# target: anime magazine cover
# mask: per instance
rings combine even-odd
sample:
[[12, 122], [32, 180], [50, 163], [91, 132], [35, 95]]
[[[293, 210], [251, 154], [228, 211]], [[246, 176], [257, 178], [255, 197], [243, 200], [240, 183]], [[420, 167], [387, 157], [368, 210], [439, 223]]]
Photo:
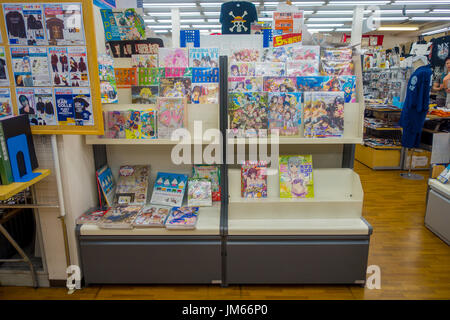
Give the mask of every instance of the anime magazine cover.
[[286, 72], [287, 76], [316, 76], [320, 74], [319, 67], [319, 63], [318, 61], [310, 60], [298, 60], [296, 61], [288, 61], [286, 64]]
[[354, 65], [352, 61], [340, 61], [326, 60], [322, 60], [321, 63], [322, 75], [329, 75], [333, 76], [333, 75], [337, 76], [346, 75], [354, 75]]
[[230, 135], [238, 137], [248, 137], [267, 136], [268, 122], [267, 95], [266, 93], [258, 93], [255, 92], [251, 93], [229, 93], [229, 107]]
[[166, 222], [166, 229], [195, 229], [198, 220], [199, 208], [197, 207], [173, 207], [169, 216]]
[[115, 139], [126, 139], [126, 132], [125, 132], [127, 120], [129, 116], [130, 111], [108, 111], [106, 115], [106, 127], [105, 132], [106, 138]]
[[82, 12], [82, 5], [79, 3], [61, 3], [59, 4], [44, 4], [44, 9], [48, 42], [50, 46], [79, 45], [85, 45], [84, 26]]
[[55, 109], [54, 105], [52, 89], [50, 88], [35, 88], [34, 90], [35, 114], [30, 116], [30, 125], [57, 125]]
[[205, 82], [218, 83], [219, 81], [219, 68], [191, 68], [192, 70], [192, 82], [195, 83], [207, 83]]
[[94, 118], [91, 97], [91, 93], [89, 88], [72, 88], [73, 96], [73, 100], [75, 119], [75, 124], [81, 126], [90, 126], [94, 125]]
[[204, 67], [219, 68], [219, 48], [189, 48], [189, 65], [192, 67]]
[[97, 225], [101, 228], [126, 229], [131, 229], [133, 228], [132, 224], [137, 215], [139, 214], [142, 209], [142, 205], [127, 205], [121, 204], [123, 205], [115, 205], [109, 209], [105, 215], [100, 219]]
[[98, 56], [98, 63], [100, 84], [101, 98], [101, 103], [118, 103], [117, 88], [115, 78], [113, 63], [113, 59], [108, 55], [102, 54]]
[[280, 190], [280, 198], [314, 198], [313, 176], [312, 157], [311, 155], [299, 155], [297, 156], [279, 156], [279, 168]]
[[247, 62], [235, 62], [230, 64], [229, 76], [231, 77], [248, 76], [255, 76], [255, 63]]
[[158, 59], [159, 63], [159, 67], [185, 67], [185, 68], [189, 67], [189, 62], [188, 49], [184, 48], [159, 48], [159, 55]]
[[135, 104], [156, 104], [156, 101], [159, 94], [159, 87], [157, 86], [132, 86], [131, 89], [132, 99], [132, 103]]
[[286, 64], [281, 62], [258, 62], [256, 63], [255, 64], [255, 75], [258, 76], [270, 76], [275, 77], [286, 76]]
[[194, 68], [186, 67], [167, 67], [165, 68], [164, 69], [164, 74], [166, 78], [173, 77], [192, 77], [192, 69]]
[[287, 48], [283, 46], [282, 47], [266, 48], [263, 49], [261, 56], [261, 62], [286, 62], [288, 58], [288, 55]]
[[152, 195], [150, 203], [160, 205], [178, 206], [182, 205], [183, 200], [186, 187], [188, 179], [187, 175], [183, 174], [170, 173], [158, 172], [155, 181]]
[[214, 201], [220, 201], [221, 199], [220, 173], [219, 167], [215, 165], [195, 165], [194, 163], [193, 167], [192, 178], [205, 179], [211, 181], [212, 199]]
[[295, 92], [296, 90], [296, 81], [297, 81], [296, 77], [264, 77], [264, 91], [267, 92]]
[[320, 58], [320, 46], [292, 46], [287, 48], [288, 59], [293, 61], [304, 60], [315, 61], [319, 64]]
[[146, 205], [134, 220], [133, 225], [135, 227], [164, 227], [165, 222], [167, 218], [170, 213], [171, 209], [170, 207], [157, 206], [153, 205]]
[[126, 119], [125, 130], [126, 139], [140, 139], [141, 129], [141, 111], [135, 110], [130, 110], [128, 114], [129, 117]]
[[263, 90], [263, 77], [229, 77], [228, 80], [228, 84], [229, 92], [262, 92]]
[[186, 106], [187, 102], [186, 98], [163, 98], [159, 97], [157, 100], [157, 109], [158, 113], [157, 122], [158, 134], [158, 138], [163, 139], [170, 139], [173, 132], [177, 129], [186, 127]]
[[129, 8], [125, 9], [104, 9], [100, 10], [104, 28], [105, 38], [108, 41], [133, 40], [140, 40], [145, 39], [145, 23], [143, 19], [134, 8]]
[[6, 61], [5, 51], [4, 47], [0, 47], [0, 86], [9, 86], [10, 84], [9, 80], [8, 69]]
[[352, 48], [324, 48], [322, 51], [322, 59], [326, 60], [335, 61], [345, 61], [343, 60], [351, 61], [352, 59]]
[[42, 4], [4, 4], [3, 6], [5, 17], [8, 38], [11, 45], [28, 45], [32, 46], [39, 45], [47, 45], [48, 43], [45, 36], [44, 25], [44, 13]]
[[155, 54], [133, 54], [131, 57], [131, 66], [134, 68], [153, 68], [158, 67], [157, 58], [159, 57]]
[[340, 91], [344, 92], [344, 103], [352, 103], [356, 102], [356, 76], [324, 76], [324, 81], [322, 85], [322, 91], [329, 91], [336, 92]]
[[0, 88], [0, 118], [14, 114], [13, 113], [13, 107], [11, 101], [11, 96], [10, 89], [8, 88]]
[[165, 78], [165, 68], [139, 68], [138, 71], [138, 84], [141, 85], [159, 85], [160, 83], [161, 78]]
[[159, 95], [162, 97], [178, 98], [185, 97], [189, 102], [191, 99], [191, 79], [187, 77], [179, 78], [173, 77], [171, 78], [162, 78], [160, 81], [160, 90]]
[[34, 115], [36, 114], [34, 96], [34, 89], [32, 88], [16, 88], [16, 96], [18, 109], [18, 113], [19, 115], [23, 114]]
[[301, 123], [301, 117], [302, 113], [301, 106], [302, 93], [268, 93], [269, 113], [269, 132], [274, 129], [279, 131], [279, 136], [293, 136], [299, 134], [299, 127]]
[[188, 189], [187, 194], [188, 202], [188, 206], [212, 206], [212, 196], [211, 181], [205, 179], [189, 178], [188, 181]]
[[242, 164], [241, 169], [241, 196], [244, 198], [267, 198], [267, 161], [251, 161], [247, 160]]
[[328, 81], [329, 77], [327, 76], [304, 76], [300, 77], [297, 77], [297, 87], [298, 91], [302, 92], [311, 91], [325, 91], [324, 88], [326, 82]]
[[140, 117], [141, 127], [140, 138], [143, 139], [153, 139], [157, 138], [157, 111], [155, 110], [146, 110], [140, 112]]
[[308, 95], [305, 94], [305, 106], [304, 113], [305, 133], [305, 137], [316, 138], [342, 137], [344, 132], [344, 92], [313, 92]]
[[144, 205], [146, 204], [148, 187], [150, 172], [150, 166], [146, 165], [127, 165], [119, 167], [119, 173], [116, 188], [115, 202], [118, 204], [131, 204]]
[[191, 104], [217, 104], [219, 99], [219, 83], [192, 83], [191, 88]]
[[236, 50], [232, 50], [231, 54], [229, 58], [231, 63], [232, 62], [256, 62], [260, 61], [260, 50], [256, 49], [238, 49]]

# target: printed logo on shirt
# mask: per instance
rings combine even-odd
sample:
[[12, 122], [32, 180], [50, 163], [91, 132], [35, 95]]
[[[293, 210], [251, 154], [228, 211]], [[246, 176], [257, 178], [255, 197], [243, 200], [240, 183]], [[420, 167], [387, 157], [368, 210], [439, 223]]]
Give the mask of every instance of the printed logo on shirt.
[[449, 55], [449, 44], [447, 43], [441, 43], [443, 44], [438, 44], [438, 48], [437, 53], [438, 57], [443, 60]]
[[417, 83], [417, 76], [413, 76], [411, 79], [409, 89], [410, 91], [414, 91], [415, 89], [415, 87]]
[[239, 33], [243, 31], [242, 30], [246, 31], [249, 29], [243, 24], [247, 21], [243, 18], [248, 14], [245, 10], [242, 16], [235, 16], [233, 12], [231, 11], [230, 10], [229, 15], [234, 19], [230, 22], [233, 23], [233, 26], [228, 29], [233, 33], [235, 28], [237, 30], [235, 31]]

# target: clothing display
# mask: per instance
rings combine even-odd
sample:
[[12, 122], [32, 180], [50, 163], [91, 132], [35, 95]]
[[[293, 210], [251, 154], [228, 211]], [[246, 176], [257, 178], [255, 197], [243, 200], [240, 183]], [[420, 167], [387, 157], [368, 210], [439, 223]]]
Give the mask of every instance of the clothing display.
[[251, 23], [258, 21], [257, 13], [255, 5], [253, 3], [245, 1], [230, 1], [223, 4], [222, 3], [220, 17], [219, 21], [222, 25], [222, 34], [251, 34]]

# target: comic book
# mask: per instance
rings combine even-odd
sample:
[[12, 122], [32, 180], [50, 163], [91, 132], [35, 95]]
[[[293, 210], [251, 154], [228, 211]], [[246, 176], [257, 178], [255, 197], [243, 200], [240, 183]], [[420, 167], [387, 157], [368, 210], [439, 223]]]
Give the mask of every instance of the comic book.
[[13, 105], [12, 105], [10, 89], [8, 88], [0, 88], [0, 118], [2, 118], [6, 116], [9, 116], [13, 114]]
[[320, 46], [303, 46], [299, 45], [301, 46], [292, 46], [287, 48], [288, 59], [292, 61], [303, 60], [316, 61], [318, 64], [320, 60]]
[[108, 209], [94, 208], [90, 208], [90, 209], [78, 217], [76, 221], [76, 224], [92, 224], [96, 225], [105, 214], [107, 213]]
[[165, 225], [167, 229], [195, 229], [198, 220], [199, 208], [197, 207], [173, 207]]
[[279, 168], [280, 190], [280, 198], [313, 198], [314, 196], [313, 176], [312, 155], [293, 155], [291, 156], [279, 156]]
[[242, 164], [241, 169], [241, 196], [244, 198], [267, 198], [267, 161], [253, 161], [247, 160]]
[[154, 68], [158, 67], [157, 58], [159, 57], [155, 54], [133, 54], [131, 60], [131, 64], [133, 68]]
[[135, 8], [128, 8], [126, 9], [104, 9], [100, 10], [103, 23], [106, 41], [141, 40], [145, 39], [145, 23], [141, 15], [137, 12]]
[[135, 104], [156, 104], [156, 101], [159, 94], [159, 86], [132, 86], [131, 89], [132, 99], [132, 103]]
[[160, 97], [177, 98], [181, 98], [185, 97], [189, 102], [191, 99], [191, 79], [187, 77], [182, 78], [178, 78], [172, 77], [174, 78], [164, 78], [160, 80], [160, 88], [159, 95]]
[[255, 76], [255, 63], [251, 62], [232, 62], [234, 63], [230, 63], [229, 76], [230, 77], [238, 77]]
[[207, 83], [205, 82], [214, 83], [218, 83], [219, 81], [219, 68], [191, 68], [192, 70], [192, 83]]
[[44, 19], [43, 21], [44, 14], [43, 5], [34, 3], [28, 4], [15, 4], [9, 3], [3, 5], [3, 10], [6, 22], [6, 27], [9, 43], [11, 45], [22, 45], [37, 46], [48, 45], [48, 42], [46, 38], [46, 33], [44, 29]]
[[320, 74], [319, 67], [319, 63], [318, 61], [310, 60], [298, 60], [296, 61], [288, 61], [286, 64], [286, 72], [287, 76], [317, 76]]
[[5, 51], [4, 47], [0, 47], [0, 86], [10, 86], [8, 71], [8, 67], [6, 61]]
[[117, 87], [115, 78], [115, 74], [113, 64], [113, 59], [111, 56], [104, 54], [100, 54], [98, 57], [98, 63], [100, 84], [101, 98], [101, 103], [118, 103]]
[[165, 78], [176, 77], [187, 77], [191, 78], [192, 76], [192, 69], [194, 68], [186, 67], [165, 67], [164, 70], [164, 76]]
[[189, 67], [194, 67], [219, 68], [219, 48], [189, 48]]
[[263, 92], [263, 77], [229, 77], [228, 80], [228, 86], [229, 92]]
[[140, 139], [141, 129], [141, 111], [137, 110], [130, 110], [128, 114], [129, 117], [126, 119], [125, 132], [126, 139]]
[[264, 77], [263, 79], [264, 83], [263, 87], [265, 92], [296, 92], [297, 87], [296, 82], [297, 81], [296, 77]]
[[297, 89], [299, 92], [314, 91], [324, 91], [325, 83], [329, 80], [329, 76], [303, 76], [301, 77], [297, 77]]
[[143, 205], [146, 203], [150, 172], [150, 166], [146, 165], [126, 165], [120, 167], [118, 177], [116, 188], [115, 201], [116, 204], [136, 204]]
[[220, 168], [216, 165], [194, 165], [193, 168], [192, 178], [203, 179], [211, 180], [212, 200], [215, 201], [221, 201], [220, 173]]
[[79, 3], [60, 3], [56, 4], [44, 4], [44, 9], [46, 25], [47, 37], [50, 46], [78, 45], [84, 45], [85, 43], [84, 26], [82, 10], [82, 5]]
[[129, 115], [130, 111], [108, 111], [106, 114], [106, 120], [105, 137], [112, 139], [126, 139], [126, 128], [127, 120], [131, 116]]
[[288, 58], [288, 55], [287, 48], [283, 46], [281, 47], [276, 47], [264, 48], [261, 54], [261, 62], [286, 62]]
[[310, 137], [315, 138], [343, 137], [344, 132], [344, 92], [313, 92], [311, 95], [311, 109], [308, 114], [305, 112], [305, 126], [306, 124], [306, 116], [308, 115], [311, 120], [307, 123], [310, 127]]
[[219, 83], [192, 83], [191, 88], [191, 104], [219, 104]]
[[160, 79], [165, 77], [165, 68], [138, 68], [137, 70], [138, 76], [138, 85], [158, 85], [158, 87], [160, 83]]
[[115, 179], [109, 166], [106, 165], [96, 171], [96, 176], [98, 185], [102, 192], [103, 197], [106, 201], [105, 205], [109, 207], [113, 206], [115, 197], [116, 187]]
[[51, 88], [34, 88], [34, 106], [35, 114], [29, 116], [31, 125], [57, 125], [55, 107], [52, 90]]
[[322, 60], [321, 63], [321, 74], [324, 75], [338, 76], [347, 75], [354, 75], [354, 65], [352, 61], [340, 61], [326, 60]]
[[184, 195], [188, 179], [187, 175], [183, 174], [170, 173], [158, 172], [154, 185], [151, 200], [151, 204], [174, 206], [181, 206], [183, 202]]
[[267, 95], [266, 93], [229, 93], [229, 121], [230, 135], [238, 137], [248, 137], [267, 136], [268, 122]]
[[159, 48], [158, 59], [159, 67], [189, 67], [189, 63], [188, 48]]
[[323, 48], [322, 51], [322, 60], [339, 61], [351, 61], [352, 59], [352, 48]]
[[255, 63], [255, 75], [258, 77], [266, 76], [277, 77], [281, 77], [286, 76], [286, 67], [285, 63], [279, 62], [257, 62], [259, 63]]
[[269, 113], [269, 133], [273, 130], [278, 130], [280, 136], [294, 136], [299, 134], [299, 129], [301, 122], [301, 117], [302, 113], [301, 106], [302, 93], [268, 93]]
[[133, 226], [138, 228], [153, 227], [164, 227], [166, 220], [170, 213], [171, 209], [170, 207], [157, 206], [153, 205], [145, 205], [140, 213], [136, 217], [133, 223]]
[[97, 224], [100, 228], [125, 229], [132, 229], [133, 227], [132, 223], [136, 217], [142, 210], [142, 205], [131, 205], [123, 204], [121, 205], [116, 205], [109, 209], [107, 213], [99, 220]]
[[256, 62], [260, 61], [260, 50], [256, 49], [233, 49], [229, 58], [230, 62]]
[[157, 138], [157, 111], [155, 110], [146, 110], [140, 112], [140, 117], [141, 127], [140, 138], [143, 139], [153, 139]]
[[188, 206], [212, 206], [212, 200], [211, 181], [206, 179], [190, 178], [188, 181], [188, 189], [187, 194], [188, 202]]
[[159, 97], [157, 100], [157, 109], [158, 113], [157, 122], [158, 134], [158, 138], [163, 139], [171, 139], [171, 135], [176, 129], [183, 128], [187, 127], [187, 119], [186, 108], [187, 100], [184, 98], [163, 98]]

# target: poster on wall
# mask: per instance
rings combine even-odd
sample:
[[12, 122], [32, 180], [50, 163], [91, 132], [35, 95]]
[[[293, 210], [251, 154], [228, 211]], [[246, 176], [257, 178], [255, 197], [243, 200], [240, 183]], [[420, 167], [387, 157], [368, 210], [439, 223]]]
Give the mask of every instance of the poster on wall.
[[5, 20], [7, 33], [10, 45], [44, 45], [48, 44], [45, 35], [43, 13], [43, 9], [41, 4], [4, 4], [3, 9]]
[[145, 39], [145, 23], [140, 14], [138, 14], [134, 8], [129, 8], [127, 9], [104, 9], [100, 10], [104, 28], [105, 37], [106, 41], [135, 40], [141, 40]]
[[55, 102], [57, 114], [57, 120], [60, 125], [75, 125], [75, 119], [73, 102], [72, 89], [70, 88], [56, 88], [54, 90]]
[[56, 105], [57, 117], [59, 124], [75, 125], [80, 126], [88, 126], [94, 124], [93, 113], [90, 89], [88, 88], [56, 88], [54, 91]]
[[34, 105], [35, 115], [29, 115], [30, 123], [32, 125], [57, 125], [56, 117], [55, 114], [53, 96], [51, 88], [34, 88]]
[[6, 61], [5, 51], [4, 47], [0, 47], [0, 86], [8, 86], [10, 85], [8, 75], [8, 71]]
[[82, 7], [80, 3], [60, 3], [58, 4], [44, 4], [45, 20], [48, 41], [50, 45], [78, 45], [85, 44], [84, 29], [82, 15]]
[[48, 53], [50, 60], [53, 86], [89, 87], [89, 79], [87, 61], [86, 47], [50, 47]]
[[13, 106], [12, 106], [10, 90], [9, 88], [0, 88], [0, 118], [7, 116], [9, 116], [13, 114]]
[[25, 114], [32, 115], [36, 114], [34, 107], [35, 103], [34, 98], [34, 89], [32, 88], [16, 88], [16, 95], [18, 110], [18, 114], [20, 115]]
[[11, 47], [11, 55], [15, 85], [27, 87], [36, 86], [50, 86], [51, 84], [48, 66], [47, 52], [46, 48], [40, 47]]

